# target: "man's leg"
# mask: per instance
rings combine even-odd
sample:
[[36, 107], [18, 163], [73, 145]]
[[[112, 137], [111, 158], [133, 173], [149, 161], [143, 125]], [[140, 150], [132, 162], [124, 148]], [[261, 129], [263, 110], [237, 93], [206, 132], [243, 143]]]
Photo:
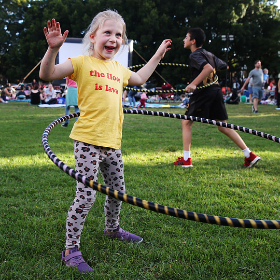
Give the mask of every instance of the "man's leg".
[[252, 94], [249, 94], [249, 103], [252, 103]]
[[[238, 133], [234, 130], [229, 128], [219, 126], [218, 129], [219, 131], [223, 133], [227, 136], [242, 150], [246, 149], [247, 147], [245, 143]], [[225, 119], [224, 121], [221, 121], [226, 123]], [[255, 97], [254, 101], [256, 99]]]
[[[74, 106], [75, 108], [75, 113], [81, 112], [80, 111], [79, 109], [78, 106]], [[78, 117], [76, 117], [76, 120], [78, 120]]]
[[[218, 129], [219, 131], [223, 133], [227, 136], [241, 149], [244, 154], [245, 158], [244, 166], [249, 168], [254, 166], [261, 158], [255, 154], [251, 152], [249, 148], [248, 148], [243, 140], [240, 136], [235, 130], [219, 126]], [[227, 121], [223, 121], [221, 122], [225, 122]]]
[[193, 121], [187, 120], [182, 120], [182, 130], [183, 146], [183, 150], [186, 151], [190, 151], [191, 146], [192, 134], [191, 130], [192, 128]]
[[183, 167], [192, 167], [191, 158], [190, 152], [192, 135], [191, 130], [193, 122], [194, 121], [186, 120], [182, 120], [182, 129], [183, 147], [183, 157], [178, 157], [178, 158], [174, 163], [173, 161], [173, 165], [179, 165]]
[[[69, 115], [70, 113], [70, 106], [65, 106], [65, 115]], [[60, 126], [64, 127], [68, 127], [69, 121], [70, 120], [67, 120], [64, 122], [65, 123]]]
[[[65, 115], [69, 115], [70, 113], [70, 106], [65, 106]], [[68, 125], [69, 121], [70, 120], [66, 120], [65, 123], [66, 124], [67, 123]]]
[[259, 102], [259, 99], [258, 98], [254, 98], [253, 101], [254, 106], [253, 104], [255, 112], [257, 111], [257, 107]]

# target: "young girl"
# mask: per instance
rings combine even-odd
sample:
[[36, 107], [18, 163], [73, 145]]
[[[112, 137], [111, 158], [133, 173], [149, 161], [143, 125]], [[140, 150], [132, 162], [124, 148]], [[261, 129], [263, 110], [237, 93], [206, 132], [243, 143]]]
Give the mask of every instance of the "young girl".
[[[122, 17], [115, 11], [108, 10], [95, 15], [84, 38], [84, 45], [87, 55], [83, 56], [73, 57], [61, 64], [55, 66], [55, 57], [68, 34], [68, 30], [61, 34], [60, 24], [53, 19], [49, 21], [44, 29], [44, 33], [49, 46], [41, 64], [40, 73], [40, 78], [48, 81], [68, 77], [76, 82], [78, 87], [78, 104], [80, 111], [80, 117], [73, 127], [70, 138], [74, 139], [75, 167], [76, 171], [96, 181], [98, 180], [98, 170], [100, 169], [105, 184], [111, 188], [125, 193], [124, 169], [120, 147], [121, 145], [123, 116], [122, 101], [122, 88], [127, 85], [140, 85], [146, 82], [171, 45], [171, 39], [164, 40], [154, 55], [147, 64], [136, 73], [131, 71], [112, 59], [126, 39], [125, 30], [125, 23]], [[80, 271], [94, 271], [84, 260], [79, 250], [80, 244], [80, 238], [85, 219], [95, 200], [97, 192], [77, 181], [76, 196], [68, 212], [66, 227], [66, 250], [62, 252], [62, 259], [69, 267], [76, 267]], [[112, 197], [106, 196], [104, 208], [105, 214], [105, 225], [104, 234], [109, 237], [130, 242], [141, 242], [142, 238], [120, 228], [119, 221], [121, 202]]]
[[[76, 82], [66, 77], [67, 92], [66, 97], [65, 115], [69, 115], [70, 113], [70, 106], [74, 106], [75, 110], [75, 113], [80, 112], [78, 106], [78, 95], [77, 86]], [[70, 120], [67, 120], [60, 126], [64, 127], [68, 127], [69, 121]], [[77, 117], [76, 120], [78, 119]]]
[[139, 108], [143, 107], [145, 110], [145, 103], [147, 99], [147, 96], [145, 92], [143, 92], [140, 96], [140, 103], [138, 107]]

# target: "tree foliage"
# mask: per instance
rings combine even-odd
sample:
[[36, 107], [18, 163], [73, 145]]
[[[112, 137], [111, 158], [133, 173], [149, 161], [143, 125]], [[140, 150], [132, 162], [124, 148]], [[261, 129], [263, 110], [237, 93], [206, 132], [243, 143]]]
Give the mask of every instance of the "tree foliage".
[[[127, 27], [128, 38], [134, 40], [134, 48], [141, 57], [134, 52], [133, 57], [133, 65], [144, 63], [143, 58], [148, 61], [164, 38], [172, 38], [172, 50], [167, 53], [164, 62], [171, 62], [188, 64], [190, 51], [183, 49], [183, 40], [188, 29], [192, 27], [200, 27], [205, 30], [207, 40], [204, 47], [226, 61], [227, 42], [222, 41], [222, 35], [230, 34], [234, 36], [234, 41], [229, 41], [228, 58], [231, 72], [238, 72], [245, 67], [249, 70], [253, 68], [255, 59], [261, 59], [263, 66], [268, 68], [271, 74], [277, 74], [280, 70], [280, 60], [278, 56], [280, 36], [279, 12], [273, 1], [261, 0], [180, 0], [176, 1], [164, 0], [39, 0], [12, 1], [0, 0], [1, 11], [0, 34], [1, 38], [0, 45], [0, 74], [15, 82], [24, 77], [42, 58], [47, 48], [43, 32], [43, 28], [48, 20], [54, 18], [60, 22], [63, 31], [69, 29], [69, 37], [82, 38], [87, 28], [95, 14], [108, 8], [115, 9], [124, 17]], [[174, 84], [190, 80], [190, 71], [179, 67], [175, 68], [163, 67], [160, 71], [164, 77]], [[38, 68], [28, 77], [29, 81], [34, 78], [38, 79]], [[163, 82], [155, 73], [153, 76], [159, 83]]]

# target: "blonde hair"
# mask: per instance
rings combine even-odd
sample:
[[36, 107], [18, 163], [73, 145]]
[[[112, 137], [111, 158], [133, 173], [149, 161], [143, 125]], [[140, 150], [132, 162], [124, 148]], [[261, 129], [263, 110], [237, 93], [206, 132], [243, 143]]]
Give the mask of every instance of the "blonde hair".
[[126, 25], [123, 18], [122, 17], [117, 11], [110, 10], [106, 10], [97, 14], [93, 19], [87, 30], [87, 31], [83, 39], [83, 50], [84, 54], [88, 55], [92, 55], [93, 51], [93, 44], [90, 39], [90, 34], [95, 34], [98, 29], [101, 28], [106, 20], [113, 20], [122, 24], [123, 26], [123, 32], [122, 36], [124, 45], [127, 41], [126, 30]]

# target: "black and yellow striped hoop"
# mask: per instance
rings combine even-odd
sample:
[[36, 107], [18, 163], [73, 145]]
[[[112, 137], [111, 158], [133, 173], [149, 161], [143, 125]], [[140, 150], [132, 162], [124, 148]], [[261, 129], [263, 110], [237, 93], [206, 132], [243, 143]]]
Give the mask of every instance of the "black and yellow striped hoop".
[[[131, 87], [127, 86], [123, 89], [134, 91], [151, 93], [155, 94], [162, 93], [171, 93], [169, 92], [176, 93], [185, 93], [185, 89], [179, 89], [161, 90], [157, 90], [139, 89], [135, 89]], [[185, 67], [189, 67], [189, 65], [176, 63], [159, 63], [158, 66], [174, 66]], [[197, 90], [200, 89], [206, 88], [218, 82], [218, 77], [216, 74], [216, 77], [214, 81], [206, 85], [200, 86], [196, 88]], [[145, 66], [145, 64], [141, 64], [137, 65], [128, 67], [128, 69], [132, 70]]]
[[[117, 199], [142, 208], [156, 212], [176, 217], [204, 223], [235, 227], [261, 229], [280, 229], [280, 220], [259, 220], [247, 219], [231, 218], [205, 214], [202, 214], [170, 207], [147, 201], [112, 189], [97, 183], [80, 174], [66, 165], [53, 153], [48, 144], [48, 136], [51, 130], [60, 123], [73, 118], [78, 117], [81, 113], [74, 113], [60, 118], [52, 122], [45, 130], [42, 136], [42, 143], [45, 151], [49, 158], [62, 170], [67, 174], [87, 186], [104, 194], [106, 194]], [[280, 138], [258, 131], [218, 121], [183, 115], [162, 112], [141, 110], [128, 110], [124, 109], [124, 113], [158, 116], [190, 120], [225, 127], [255, 135], [280, 143]]]

